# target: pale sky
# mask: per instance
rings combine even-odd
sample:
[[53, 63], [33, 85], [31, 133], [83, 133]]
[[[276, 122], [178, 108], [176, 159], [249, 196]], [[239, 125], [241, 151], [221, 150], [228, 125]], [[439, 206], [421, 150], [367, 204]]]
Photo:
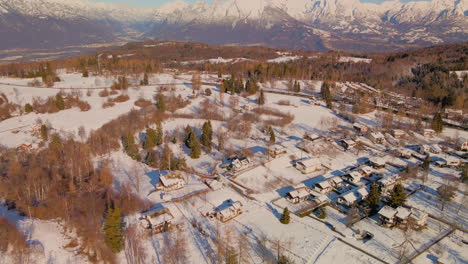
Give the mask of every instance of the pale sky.
[[[125, 3], [133, 6], [146, 7], [157, 7], [167, 2], [169, 2], [172, 0], [92, 0], [95, 2], [102, 2], [121, 3]], [[386, 1], [390, 1], [388, 0], [362, 0], [360, 1], [365, 2], [380, 3]], [[427, 0], [402, 0], [402, 2], [419, 1], [429, 1]], [[194, 2], [199, 1], [201, 0], [185, 0], [183, 1], [191, 3]], [[213, 0], [202, 0], [205, 1], [210, 2]]]

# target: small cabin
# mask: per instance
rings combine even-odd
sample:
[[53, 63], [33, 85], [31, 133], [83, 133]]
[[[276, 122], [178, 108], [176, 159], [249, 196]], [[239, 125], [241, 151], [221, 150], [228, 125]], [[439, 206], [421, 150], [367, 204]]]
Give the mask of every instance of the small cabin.
[[339, 197], [337, 201], [341, 204], [349, 207], [350, 206], [354, 205], [358, 200], [354, 192], [349, 192]]
[[345, 181], [356, 184], [356, 183], [360, 182], [360, 181], [364, 176], [358, 171], [352, 171], [349, 173], [344, 175], [343, 178]]
[[307, 187], [300, 187], [288, 193], [287, 192], [286, 199], [292, 203], [297, 204], [301, 202], [305, 201], [309, 199], [310, 195], [309, 191]]
[[399, 148], [397, 151], [398, 157], [400, 157], [406, 159], [410, 159], [412, 157], [412, 153], [411, 150], [404, 148]]
[[402, 207], [397, 207], [396, 212], [397, 210], [397, 214], [395, 216], [395, 222], [398, 224], [404, 225], [407, 223], [408, 219], [411, 214], [411, 212], [409, 209]]
[[371, 157], [370, 159], [369, 157], [369, 162], [370, 166], [371, 166], [375, 169], [381, 169], [385, 168], [386, 164], [385, 160], [383, 158], [377, 157]]
[[206, 180], [205, 182], [208, 186], [210, 188], [215, 191], [218, 190], [222, 189], [224, 185], [223, 184], [223, 183], [215, 179], [208, 179], [210, 180]]
[[392, 175], [390, 175], [383, 178], [378, 181], [377, 183], [381, 189], [382, 193], [384, 195], [392, 189], [396, 183], [398, 183], [401, 177], [400, 175], [396, 174]]
[[419, 228], [423, 227], [427, 225], [428, 215], [428, 214], [421, 211], [417, 209], [413, 208], [412, 207], [411, 212], [409, 218], [415, 226], [415, 227]]
[[350, 139], [343, 139], [345, 140], [341, 140], [337, 143], [340, 145], [346, 150], [352, 149], [356, 146], [356, 142], [354, 140]]
[[156, 190], [167, 191], [165, 192], [181, 189], [185, 186], [185, 181], [182, 173], [180, 172], [176, 172], [161, 176], [160, 175], [159, 181], [156, 186]]
[[251, 160], [247, 157], [243, 157], [245, 158], [237, 158], [233, 159], [230, 166], [231, 170], [236, 171], [240, 171], [248, 168], [252, 166], [253, 164]]
[[370, 133], [369, 138], [370, 136], [371, 141], [377, 144], [381, 144], [383, 143], [385, 139], [384, 135], [380, 132], [372, 132], [374, 133]]
[[307, 140], [311, 141], [315, 141], [321, 138], [318, 134], [312, 133], [307, 133], [304, 135], [304, 139]]
[[363, 166], [358, 169], [361, 174], [365, 177], [369, 177], [373, 175], [375, 172], [375, 171], [372, 167], [368, 166]]
[[242, 213], [242, 203], [238, 202], [234, 202], [227, 207], [215, 213], [215, 217], [219, 220], [224, 223], [236, 217]]
[[274, 158], [287, 154], [287, 150], [284, 146], [277, 144], [274, 145], [270, 146], [267, 151], [269, 156], [273, 157]]
[[358, 133], [367, 133], [369, 129], [368, 128], [368, 127], [360, 123], [355, 123], [354, 122], [353, 127]]
[[395, 215], [397, 214], [397, 210], [389, 206], [385, 206], [381, 208], [378, 213], [381, 224], [385, 226], [390, 226], [394, 224], [395, 222]]
[[330, 184], [329, 180], [326, 180], [315, 184], [315, 188], [314, 189], [319, 192], [323, 194], [325, 194], [331, 192], [333, 189], [332, 185]]
[[336, 188], [340, 188], [343, 184], [343, 181], [341, 177], [337, 176], [334, 177], [330, 179], [329, 180], [329, 181], [332, 186]]
[[429, 138], [433, 138], [436, 134], [436, 132], [432, 129], [424, 129], [423, 134], [423, 136]]
[[139, 220], [141, 225], [146, 229], [151, 229], [153, 233], [160, 233], [168, 231], [172, 224], [174, 217], [171, 213], [169, 209], [161, 206], [141, 213]]
[[322, 165], [319, 159], [314, 157], [310, 157], [312, 158], [309, 158], [296, 162], [296, 168], [304, 174], [306, 174], [314, 172], [319, 171], [322, 169]]
[[369, 196], [369, 192], [368, 191], [365, 187], [362, 187], [356, 190], [356, 194], [358, 194], [360, 200], [364, 200]]
[[396, 138], [399, 139], [404, 137], [406, 133], [402, 130], [398, 129], [395, 129], [391, 131], [391, 135]]

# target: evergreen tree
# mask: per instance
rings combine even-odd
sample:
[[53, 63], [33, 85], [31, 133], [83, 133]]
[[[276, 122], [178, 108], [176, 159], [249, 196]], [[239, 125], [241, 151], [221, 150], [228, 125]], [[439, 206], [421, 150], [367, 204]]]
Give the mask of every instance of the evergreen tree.
[[290, 213], [288, 208], [286, 208], [288, 207], [284, 208], [283, 213], [280, 219], [280, 222], [283, 224], [289, 224], [290, 222]]
[[186, 146], [190, 149], [192, 149], [193, 145], [194, 138], [196, 138], [195, 132], [193, 130], [190, 126], [187, 126], [185, 130], [185, 137], [184, 142]]
[[155, 140], [155, 144], [159, 146], [160, 145], [163, 143], [164, 134], [161, 122], [157, 122], [156, 135]]
[[330, 90], [330, 85], [328, 82], [324, 82], [322, 85], [321, 90], [322, 96], [326, 102], [327, 107], [331, 109], [332, 109], [333, 105], [333, 97]]
[[146, 129], [146, 136], [144, 145], [144, 149], [150, 149], [155, 147], [156, 145], [156, 140], [157, 134], [155, 130], [153, 129], [150, 128]]
[[110, 206], [107, 211], [106, 218], [104, 222], [104, 227], [103, 229], [106, 243], [111, 249], [115, 254], [121, 251], [123, 247], [123, 227], [124, 227], [120, 210], [119, 206], [113, 206], [115, 207]]
[[139, 153], [138, 146], [136, 145], [134, 136], [131, 134], [129, 133], [123, 137], [123, 146], [126, 153], [133, 159], [139, 161], [141, 158]]
[[183, 171], [187, 170], [187, 168], [186, 159], [182, 157], [183, 158], [177, 158], [179, 159], [174, 158], [171, 164], [171, 170], [176, 170]]
[[246, 83], [245, 90], [251, 95], [256, 93], [259, 89], [258, 85], [256, 80], [252, 79], [249, 79]]
[[32, 112], [33, 110], [32, 106], [30, 105], [32, 104], [27, 103], [25, 106], [25, 112], [28, 113]]
[[86, 70], [83, 70], [82, 75], [83, 78], [88, 78], [89, 77], [89, 73], [88, 70], [84, 69]]
[[160, 93], [160, 94], [157, 95], [156, 101], [156, 105], [159, 111], [160, 110], [161, 112], [165, 112], [166, 110], [166, 104], [164, 95]]
[[43, 124], [42, 126], [41, 124], [40, 132], [42, 140], [44, 140], [44, 141], [48, 139], [48, 128], [47, 126]]
[[464, 164], [462, 168], [462, 172], [461, 176], [460, 181], [466, 184], [467, 182], [468, 184], [468, 164]]
[[143, 78], [143, 80], [139, 83], [142, 85], [149, 85], [149, 78], [147, 73], [145, 71]]
[[266, 100], [265, 101], [265, 96], [263, 90], [260, 90], [260, 94], [258, 98], [258, 104], [263, 105], [265, 104]]
[[55, 106], [56, 104], [57, 109], [62, 110], [66, 109], [65, 108], [65, 105], [64, 100], [60, 93], [56, 95]]
[[200, 142], [196, 136], [191, 141], [193, 145], [192, 146], [190, 156], [191, 158], [196, 159], [200, 158], [201, 154], [201, 146]]
[[202, 130], [202, 141], [201, 139], [203, 146], [208, 150], [206, 151], [211, 151], [212, 146], [212, 142], [213, 132], [211, 123], [208, 119], [203, 125]]
[[432, 129], [438, 133], [441, 133], [443, 129], [443, 123], [442, 116], [440, 112], [437, 112], [433, 118], [432, 123]]
[[399, 183], [397, 184], [396, 184], [390, 192], [389, 201], [389, 203], [391, 206], [396, 208], [396, 207], [404, 205], [404, 204], [406, 201], [406, 195], [404, 192], [404, 187]]
[[456, 193], [457, 189], [457, 188], [451, 185], [447, 184], [443, 184], [437, 188], [437, 192], [439, 196], [439, 198], [442, 202], [442, 206], [441, 210], [443, 211], [446, 203], [451, 201], [454, 197]]
[[300, 92], [301, 89], [300, 84], [298, 81], [295, 81], [293, 87], [293, 91], [296, 92]]
[[145, 159], [145, 163], [149, 166], [153, 168], [156, 168], [158, 165], [158, 154], [156, 150], [149, 150]]
[[274, 131], [272, 127], [270, 125], [269, 127], [268, 131], [269, 129], [270, 138], [269, 143], [271, 144], [275, 144], [276, 142], [275, 132]]
[[286, 256], [285, 255], [281, 255], [278, 260], [277, 263], [278, 264], [294, 264], [295, 262]]
[[225, 264], [238, 264], [238, 253], [237, 255], [235, 248], [231, 246], [227, 246], [226, 248], [225, 257]]
[[380, 189], [376, 183], [373, 183], [371, 186], [369, 195], [367, 199], [367, 202], [371, 210], [370, 214], [372, 215], [376, 213], [378, 209], [380, 202], [381, 197], [381, 193]]
[[428, 172], [430, 168], [430, 156], [431, 155], [427, 154], [423, 162], [422, 167], [425, 172]]
[[315, 213], [317, 217], [321, 219], [325, 219], [327, 216], [327, 212], [325, 208], [326, 207], [321, 207], [317, 208], [317, 209]]

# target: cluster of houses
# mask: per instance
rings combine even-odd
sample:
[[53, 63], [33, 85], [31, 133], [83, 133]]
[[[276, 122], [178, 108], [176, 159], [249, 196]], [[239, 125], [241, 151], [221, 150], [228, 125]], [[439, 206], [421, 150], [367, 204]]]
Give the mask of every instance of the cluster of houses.
[[383, 206], [378, 213], [380, 222], [384, 226], [389, 227], [397, 225], [406, 225], [410, 220], [414, 228], [420, 228], [426, 225], [428, 217], [428, 214], [416, 209], [410, 209], [403, 207], [399, 207], [395, 208], [388, 206]]

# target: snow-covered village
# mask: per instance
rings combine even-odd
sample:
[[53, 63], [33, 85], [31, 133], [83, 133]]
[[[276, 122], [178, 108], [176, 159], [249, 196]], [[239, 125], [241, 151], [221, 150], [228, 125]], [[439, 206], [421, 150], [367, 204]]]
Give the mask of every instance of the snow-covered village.
[[424, 264], [468, 264], [468, 0], [0, 0], [0, 264]]

